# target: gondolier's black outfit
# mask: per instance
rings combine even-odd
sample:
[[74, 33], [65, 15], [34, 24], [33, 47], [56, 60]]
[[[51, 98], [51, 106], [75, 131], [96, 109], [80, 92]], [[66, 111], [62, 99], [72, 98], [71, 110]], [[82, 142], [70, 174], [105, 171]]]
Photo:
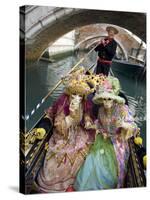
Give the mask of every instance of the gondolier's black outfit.
[[104, 75], [108, 76], [109, 72], [112, 62], [112, 60], [116, 52], [117, 44], [117, 42], [113, 39], [109, 39], [108, 37], [104, 39], [104, 43], [101, 42], [95, 49], [96, 52], [98, 52], [98, 57], [99, 57], [97, 62], [96, 73], [97, 74], [103, 73]]

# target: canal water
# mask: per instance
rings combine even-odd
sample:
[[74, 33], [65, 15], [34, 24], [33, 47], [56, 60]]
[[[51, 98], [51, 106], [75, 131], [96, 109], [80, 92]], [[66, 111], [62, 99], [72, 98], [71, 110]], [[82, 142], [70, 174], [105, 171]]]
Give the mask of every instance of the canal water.
[[[78, 53], [76, 56], [75, 54], [55, 61], [55, 62], [51, 63], [43, 61], [39, 61], [37, 65], [30, 68], [27, 68], [26, 73], [26, 90], [25, 88], [26, 96], [26, 108], [25, 119], [26, 117], [25, 123], [26, 131], [30, 130], [33, 127], [43, 114], [45, 109], [49, 107], [57, 98], [61, 94], [63, 89], [61, 84], [52, 95], [46, 99], [45, 103], [41, 103], [43, 99], [47, 94], [60, 79], [64, 75], [66, 75], [69, 70], [86, 54], [83, 52]], [[130, 108], [134, 116], [137, 123], [141, 130], [141, 134], [143, 138], [144, 146], [146, 146], [146, 87], [145, 80], [141, 80], [139, 81], [138, 77], [133, 77], [129, 75], [125, 75], [121, 72], [116, 71], [114, 70], [113, 72], [116, 77], [118, 77], [121, 83], [122, 89], [128, 98]], [[79, 65], [87, 68], [91, 66], [96, 60], [96, 55], [94, 52]]]

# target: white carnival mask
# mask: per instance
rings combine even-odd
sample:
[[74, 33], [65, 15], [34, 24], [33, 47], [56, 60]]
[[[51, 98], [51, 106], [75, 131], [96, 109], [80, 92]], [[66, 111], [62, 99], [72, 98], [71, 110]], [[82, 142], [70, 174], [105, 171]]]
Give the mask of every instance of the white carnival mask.
[[69, 106], [70, 111], [73, 111], [78, 109], [80, 104], [82, 100], [82, 97], [78, 95], [72, 95], [71, 97], [70, 108]]
[[113, 99], [109, 98], [104, 98], [103, 100], [103, 104], [105, 109], [109, 109], [112, 108], [113, 104]]

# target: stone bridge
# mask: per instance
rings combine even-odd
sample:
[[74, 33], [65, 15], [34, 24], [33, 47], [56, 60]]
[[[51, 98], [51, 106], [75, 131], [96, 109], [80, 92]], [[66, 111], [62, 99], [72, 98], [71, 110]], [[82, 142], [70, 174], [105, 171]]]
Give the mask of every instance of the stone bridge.
[[99, 23], [112, 24], [119, 26], [126, 29], [130, 31], [144, 41], [146, 41], [146, 13], [126, 12], [115, 11], [97, 10], [82, 9], [66, 8], [50, 7], [44, 6], [24, 6], [20, 8], [20, 31], [21, 41], [25, 41], [26, 47], [26, 61], [32, 63], [38, 60], [48, 46], [52, 44], [53, 42], [66, 33], [78, 27], [86, 25]]

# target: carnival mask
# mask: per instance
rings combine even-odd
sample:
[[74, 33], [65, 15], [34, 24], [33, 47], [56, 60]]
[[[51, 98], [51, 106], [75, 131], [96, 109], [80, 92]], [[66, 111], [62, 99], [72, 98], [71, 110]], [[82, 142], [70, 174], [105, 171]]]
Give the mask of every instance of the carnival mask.
[[71, 100], [69, 109], [70, 111], [74, 111], [79, 109], [79, 106], [82, 100], [82, 97], [78, 95], [71, 95]]
[[113, 99], [109, 98], [104, 98], [103, 100], [103, 104], [105, 109], [109, 109], [112, 108], [113, 104]]

